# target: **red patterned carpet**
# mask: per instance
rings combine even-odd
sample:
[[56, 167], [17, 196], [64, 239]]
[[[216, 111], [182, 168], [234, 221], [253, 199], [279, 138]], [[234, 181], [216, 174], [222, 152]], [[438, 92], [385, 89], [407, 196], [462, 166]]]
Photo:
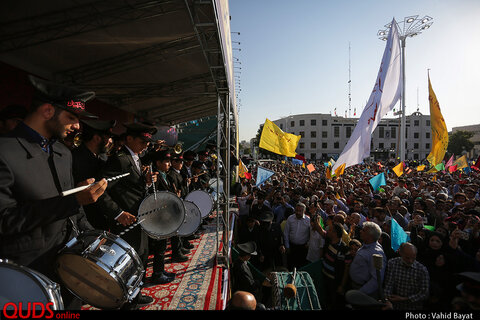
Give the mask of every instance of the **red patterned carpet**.
[[[142, 289], [142, 293], [151, 297], [155, 300], [153, 304], [143, 307], [142, 310], [222, 310], [222, 304], [221, 296], [222, 289], [222, 273], [224, 269], [216, 265], [216, 245], [217, 237], [215, 220], [210, 223], [203, 226], [204, 230], [201, 230], [198, 234], [200, 237], [189, 242], [195, 247], [190, 249], [190, 253], [186, 254], [190, 259], [182, 263], [175, 263], [171, 262], [171, 252], [169, 248], [167, 250], [165, 271], [177, 273], [176, 279], [170, 283], [166, 284], [149, 286], [148, 281], [152, 272], [152, 268], [149, 261], [146, 271], [145, 287]], [[95, 310], [96, 308], [86, 304], [81, 310]]]

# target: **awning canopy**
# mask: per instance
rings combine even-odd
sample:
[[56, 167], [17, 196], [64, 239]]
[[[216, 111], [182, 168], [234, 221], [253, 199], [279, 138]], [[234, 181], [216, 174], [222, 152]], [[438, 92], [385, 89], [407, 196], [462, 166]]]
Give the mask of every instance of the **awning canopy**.
[[132, 113], [137, 117], [162, 125], [173, 125], [217, 114], [219, 95], [228, 94], [236, 118], [235, 98], [232, 71], [230, 31], [228, 17], [228, 2], [224, 0], [169, 0], [157, 1], [135, 0], [51, 0], [47, 1], [7, 1], [2, 3], [0, 13], [0, 61], [43, 78], [95, 91], [97, 99], [110, 105]]

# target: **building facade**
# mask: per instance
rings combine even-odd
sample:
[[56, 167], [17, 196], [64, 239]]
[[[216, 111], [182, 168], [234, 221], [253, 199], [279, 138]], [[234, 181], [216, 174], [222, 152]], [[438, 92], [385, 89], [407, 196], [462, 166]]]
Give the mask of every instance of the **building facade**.
[[[279, 128], [286, 132], [301, 136], [296, 152], [311, 161], [320, 160], [336, 159], [342, 152], [355, 128], [358, 118], [350, 118], [335, 116], [328, 114], [300, 114], [290, 116], [273, 121]], [[424, 115], [418, 111], [406, 117], [406, 160], [424, 160], [431, 151], [431, 138], [430, 115]], [[400, 118], [383, 118], [373, 133], [371, 144], [371, 156], [375, 160], [384, 160], [397, 157], [400, 138]]]
[[475, 145], [471, 151], [467, 152], [467, 157], [476, 160], [480, 154], [480, 124], [476, 124], [478, 125], [470, 125], [466, 126], [454, 127], [452, 129], [452, 133], [454, 133], [457, 131], [465, 131], [473, 133], [473, 137], [469, 140]]

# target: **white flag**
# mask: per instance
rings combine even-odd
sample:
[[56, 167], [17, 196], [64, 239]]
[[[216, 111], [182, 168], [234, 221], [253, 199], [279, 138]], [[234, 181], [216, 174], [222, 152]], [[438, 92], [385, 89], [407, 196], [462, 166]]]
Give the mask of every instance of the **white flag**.
[[370, 97], [347, 144], [334, 165], [332, 171], [342, 164], [346, 164], [345, 168], [362, 162], [370, 153], [371, 137], [380, 120], [390, 111], [391, 111], [400, 98], [402, 90], [401, 52], [399, 35], [395, 19], [393, 19], [391, 25], [384, 53], [376, 81]]

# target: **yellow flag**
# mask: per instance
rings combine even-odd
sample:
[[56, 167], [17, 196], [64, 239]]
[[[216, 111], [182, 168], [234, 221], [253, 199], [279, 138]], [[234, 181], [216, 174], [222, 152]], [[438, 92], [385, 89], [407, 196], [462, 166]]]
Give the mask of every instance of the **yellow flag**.
[[239, 160], [238, 171], [238, 173], [239, 177], [244, 178], [245, 178], [245, 173], [249, 171], [248, 170], [245, 166], [241, 160]]
[[284, 132], [270, 120], [266, 119], [263, 128], [260, 140], [259, 147], [275, 153], [289, 157], [296, 157], [296, 148], [301, 137], [299, 134], [298, 136]]
[[335, 176], [339, 177], [339, 176], [343, 174], [345, 169], [346, 163], [344, 163], [338, 167], [335, 171]]
[[402, 175], [404, 173], [403, 166], [404, 168], [403, 162], [400, 162], [398, 165], [391, 169], [396, 173], [396, 174], [398, 177]]
[[419, 165], [421, 166], [417, 166], [417, 171], [423, 171], [424, 170], [426, 166], [424, 165]]
[[457, 165], [456, 170], [462, 169], [466, 167], [468, 167], [467, 158], [466, 160], [466, 155], [463, 155], [463, 156], [459, 158], [454, 162], [453, 166]]
[[429, 76], [428, 77], [429, 92], [430, 114], [431, 121], [432, 143], [432, 148], [430, 153], [427, 157], [427, 159], [433, 167], [443, 161], [448, 145], [449, 138], [447, 128], [443, 117], [440, 108], [438, 101], [434, 92], [432, 88]]
[[326, 170], [326, 178], [331, 180], [332, 178], [331, 171], [331, 167], [327, 167]]

